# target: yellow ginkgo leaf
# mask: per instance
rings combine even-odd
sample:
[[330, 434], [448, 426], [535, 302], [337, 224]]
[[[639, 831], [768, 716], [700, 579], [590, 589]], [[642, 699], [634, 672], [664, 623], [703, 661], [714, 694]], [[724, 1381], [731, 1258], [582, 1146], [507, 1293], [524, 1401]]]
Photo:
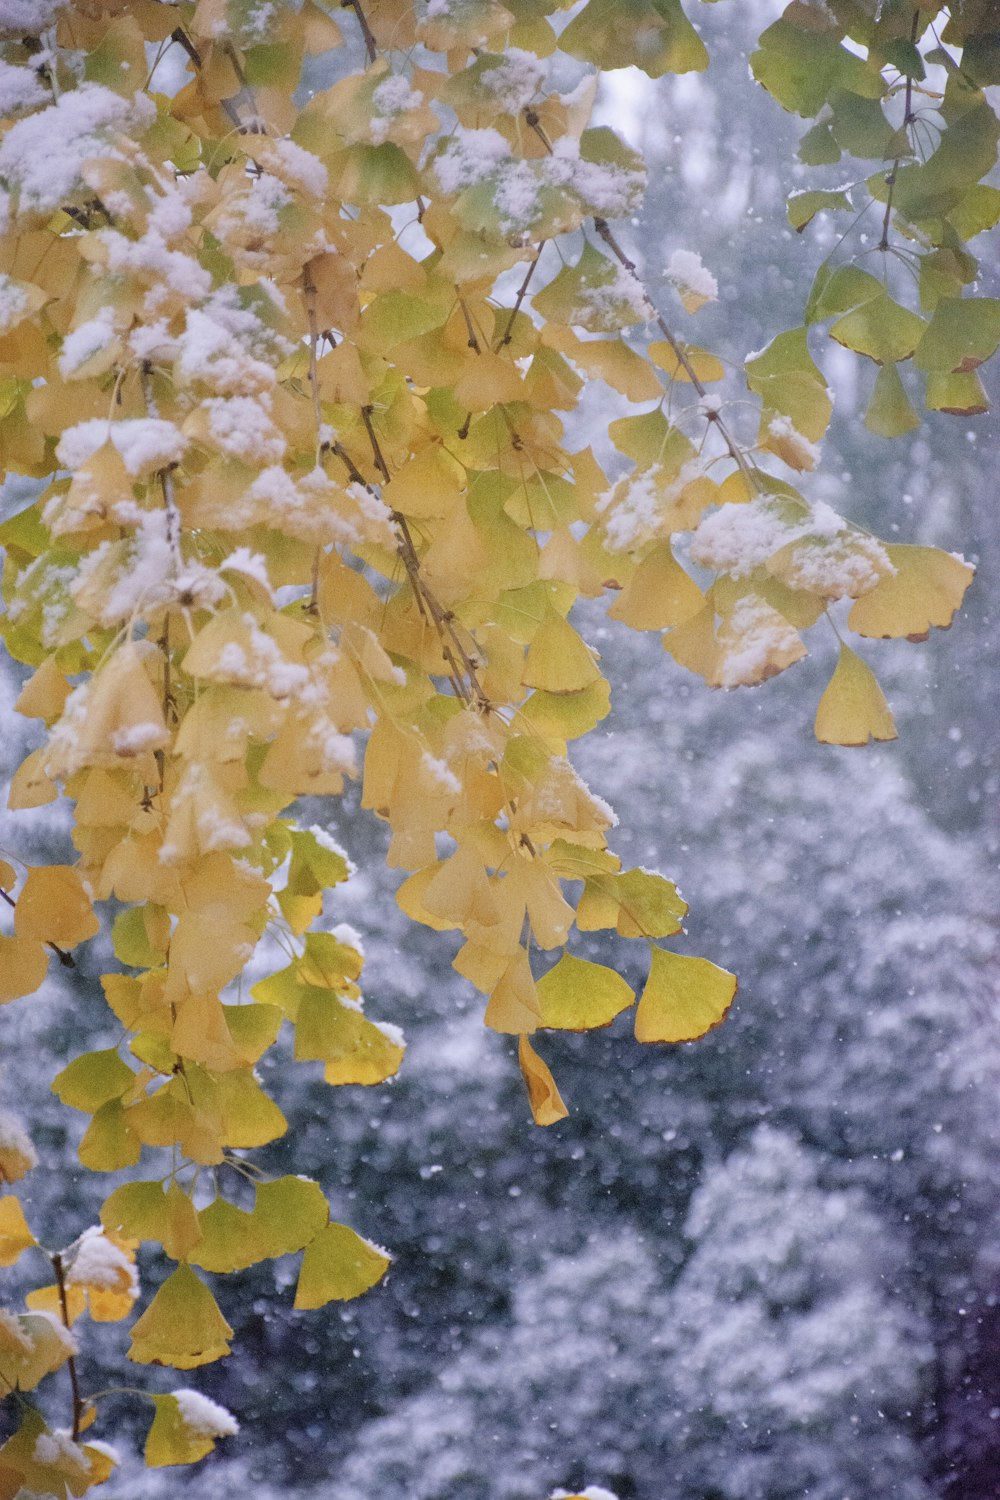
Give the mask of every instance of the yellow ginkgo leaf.
[[495, 1031], [505, 1034], [528, 1034], [537, 1030], [540, 1019], [540, 1004], [527, 953], [523, 948], [519, 948], [506, 967], [500, 980], [490, 997], [485, 1014], [485, 1024]]
[[330, 1222], [306, 1245], [293, 1306], [300, 1310], [319, 1308], [330, 1302], [351, 1300], [361, 1295], [381, 1280], [391, 1263], [391, 1258], [386, 1251], [364, 1239], [347, 1226]]
[[653, 949], [650, 973], [635, 1016], [635, 1036], [641, 1042], [679, 1042], [693, 1040], [704, 1035], [720, 1023], [726, 1014], [736, 993], [737, 981], [734, 975], [705, 959], [680, 955], [657, 947]]
[[66, 1286], [61, 1290], [58, 1284], [54, 1283], [40, 1288], [36, 1288], [25, 1295], [25, 1305], [33, 1311], [47, 1313], [61, 1322], [63, 1321], [63, 1290], [65, 1294], [66, 1321], [71, 1325], [87, 1311], [87, 1294], [82, 1287]]
[[0, 1266], [9, 1266], [14, 1264], [24, 1250], [37, 1243], [28, 1226], [19, 1201], [16, 1197], [8, 1195], [0, 1199]]
[[238, 1423], [224, 1407], [197, 1392], [183, 1389], [167, 1395], [151, 1396], [156, 1413], [144, 1447], [144, 1463], [151, 1468], [195, 1463], [212, 1451], [218, 1438], [237, 1434], [239, 1428]]
[[162, 704], [145, 667], [149, 654], [133, 641], [120, 647], [84, 688], [78, 689], [67, 699], [65, 710], [52, 732], [46, 766], [51, 776], [64, 777], [85, 766], [101, 766], [111, 769], [130, 763], [151, 780], [156, 770], [152, 752], [167, 745], [171, 739], [164, 720]]
[[704, 385], [724, 379], [725, 367], [717, 357], [697, 346], [680, 344], [675, 346], [665, 341], [657, 341], [650, 344], [647, 351], [650, 359], [667, 373], [671, 379], [684, 383], [691, 383], [691, 371]]
[[819, 701], [815, 722], [815, 734], [818, 742], [863, 747], [872, 739], [880, 741], [894, 740], [897, 736], [894, 719], [875, 675], [864, 661], [842, 642], [836, 669]]
[[577, 692], [596, 682], [601, 675], [596, 662], [596, 655], [568, 622], [554, 610], [550, 609], [535, 633], [528, 650], [522, 677], [523, 685], [555, 693]]
[[71, 948], [96, 935], [100, 926], [78, 872], [69, 866], [52, 866], [31, 868], [20, 892], [15, 913], [15, 931], [18, 937], [53, 943], [65, 948]]
[[128, 1183], [115, 1190], [105, 1202], [100, 1212], [101, 1221], [108, 1233], [126, 1235], [131, 1239], [160, 1243], [167, 1255], [176, 1260], [185, 1259], [201, 1239], [199, 1219], [189, 1196], [174, 1181], [165, 1192], [160, 1183], [149, 1181]]
[[[12, 1318], [0, 1319], [0, 1396], [5, 1396], [16, 1390], [25, 1391], [34, 1389], [46, 1375], [60, 1368], [77, 1349], [71, 1335], [58, 1318], [44, 1311], [31, 1311]], [[4, 1472], [4, 1464], [16, 1439], [11, 1439], [0, 1452], [0, 1477]], [[41, 1416], [29, 1409], [26, 1420], [35, 1419], [41, 1425]], [[50, 1489], [46, 1493], [58, 1493]]]
[[540, 1025], [545, 1028], [580, 1031], [606, 1026], [623, 1010], [635, 1002], [635, 994], [625, 980], [611, 968], [565, 953], [553, 968], [537, 982], [537, 993], [541, 1008]]
[[637, 630], [659, 630], [672, 628], [695, 616], [704, 606], [705, 600], [701, 590], [687, 572], [676, 562], [670, 543], [665, 541], [648, 553], [608, 610], [609, 616]]
[[60, 716], [71, 690], [70, 684], [58, 667], [54, 655], [45, 659], [25, 685], [14, 705], [17, 712], [27, 717], [38, 717], [49, 723]]
[[552, 1125], [569, 1114], [562, 1099], [551, 1072], [547, 1065], [530, 1044], [526, 1036], [521, 1034], [518, 1044], [518, 1057], [521, 1070], [527, 1088], [530, 1105], [535, 1123], [541, 1126]]
[[211, 1292], [188, 1265], [182, 1263], [162, 1284], [149, 1306], [132, 1328], [129, 1358], [136, 1362], [168, 1365], [182, 1369], [193, 1368], [229, 1355], [233, 1331], [224, 1318]]
[[18, 936], [10, 937], [0, 935], [0, 1005], [37, 991], [45, 980], [48, 970], [48, 956], [41, 943], [33, 939]]
[[855, 602], [848, 617], [848, 627], [864, 637], [925, 639], [932, 626], [948, 628], [976, 571], [965, 560], [936, 548], [901, 544], [886, 546], [886, 551], [895, 570], [892, 575], [881, 578], [876, 587]]
[[11, 810], [18, 810], [46, 805], [56, 800], [58, 796], [58, 790], [47, 773], [46, 766], [49, 748], [42, 746], [31, 752], [24, 758], [11, 779], [6, 803]]

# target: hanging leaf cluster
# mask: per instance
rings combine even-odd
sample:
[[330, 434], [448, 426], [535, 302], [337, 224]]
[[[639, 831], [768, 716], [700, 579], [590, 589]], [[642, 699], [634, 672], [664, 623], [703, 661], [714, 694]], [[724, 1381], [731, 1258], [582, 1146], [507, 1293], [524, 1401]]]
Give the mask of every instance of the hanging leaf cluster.
[[[51, 1429], [31, 1403], [0, 1457], [0, 1490], [80, 1495], [111, 1472], [73, 1363], [81, 1320], [131, 1317], [139, 1291], [135, 1252], [153, 1244], [175, 1265], [130, 1326], [130, 1358], [187, 1371], [228, 1355], [232, 1335], [212, 1280], [283, 1255], [302, 1254], [294, 1306], [304, 1313], [374, 1286], [391, 1257], [339, 1221], [314, 1181], [264, 1177], [246, 1156], [288, 1128], [255, 1066], [283, 1038], [332, 1085], [381, 1084], [401, 1066], [403, 1035], [364, 1009], [358, 936], [324, 917], [324, 899], [351, 874], [350, 859], [323, 829], [299, 827], [291, 804], [361, 780], [361, 803], [389, 825], [402, 909], [418, 923], [461, 935], [453, 966], [485, 996], [485, 1024], [516, 1039], [531, 1108], [543, 1126], [567, 1113], [537, 1035], [606, 1026], [637, 999], [616, 971], [572, 952], [576, 934], [611, 933], [648, 944], [651, 964], [634, 1016], [641, 1043], [691, 1041], [723, 1020], [737, 981], [707, 960], [674, 951], [687, 908], [671, 879], [623, 865], [608, 845], [615, 815], [575, 772], [568, 747], [608, 715], [611, 689], [572, 615], [576, 601], [610, 595], [613, 619], [662, 636], [668, 654], [718, 688], [758, 684], [805, 655], [804, 633], [831, 613], [859, 637], [919, 636], [952, 620], [972, 571], [949, 553], [881, 543], [789, 482], [816, 466], [832, 403], [803, 328], [780, 334], [745, 366], [759, 430], [741, 437], [728, 418], [721, 359], [666, 323], [610, 226], [636, 212], [645, 182], [642, 159], [614, 130], [590, 124], [598, 67], [640, 66], [652, 77], [706, 66], [704, 45], [677, 0], [589, 1], [568, 21], [543, 0], [352, 0], [349, 35], [317, 0], [261, 5], [255, 0], [0, 2], [0, 366], [0, 449], [4, 470], [37, 480], [37, 498], [2, 521], [5, 650], [27, 670], [17, 710], [40, 724], [39, 741], [12, 779], [13, 810], [70, 802], [75, 863], [27, 868], [8, 850], [0, 874], [10, 927], [0, 934], [0, 1003], [32, 995], [108, 915], [116, 964], [100, 982], [120, 1043], [76, 1056], [52, 1082], [61, 1103], [87, 1117], [79, 1158], [90, 1171], [131, 1175], [67, 1250], [39, 1246], [14, 1195], [0, 1198], [0, 1255], [45, 1252], [48, 1278], [21, 1313], [0, 1312], [0, 1389], [19, 1398], [67, 1363], [72, 1373], [72, 1426]], [[962, 296], [970, 263], [953, 238], [989, 221], [994, 134], [965, 63], [939, 110], [960, 176], [909, 158], [914, 122], [891, 126], [892, 68], [916, 87], [920, 50], [881, 42], [925, 33], [929, 12], [866, 22], [870, 62], [845, 51], [830, 7], [796, 5], [762, 40], [756, 72], [785, 106], [815, 113], [839, 89], [829, 136], [854, 152], [871, 137], [894, 175], [882, 198], [928, 262], [926, 319], [901, 307], [873, 274], [850, 263], [825, 271], [807, 317], [881, 364], [880, 410], [898, 399], [886, 383], [909, 356], [938, 382], [968, 382], [996, 344], [990, 307]], [[846, 641], [816, 717], [819, 738], [843, 745], [893, 737], [893, 720], [872, 672]], [[236, 1428], [234, 1418], [193, 1390], [153, 1395], [148, 1464], [193, 1463]], [[697, 254], [678, 246], [664, 272], [686, 320], [718, 292]], [[634, 408], [586, 446], [573, 415], [589, 384], [600, 381]], [[0, 1130], [2, 1176], [13, 1184], [35, 1160], [19, 1126]], [[548, 83], [556, 54], [579, 65], [578, 86], [560, 94]], [[278, 950], [281, 966], [245, 983], [248, 964]], [[843, 208], [844, 192], [794, 209]]]
[[1000, 346], [1000, 301], [978, 293], [979, 260], [968, 244], [1000, 222], [1000, 190], [993, 181], [1000, 124], [988, 89], [1000, 83], [1000, 21], [991, 0], [953, 6], [896, 0], [872, 8], [847, 0], [816, 6], [797, 0], [762, 35], [750, 63], [756, 78], [785, 109], [813, 122], [800, 141], [799, 160], [825, 177], [839, 174], [839, 185], [798, 189], [788, 197], [788, 222], [801, 234], [819, 213], [837, 214], [838, 248], [818, 269], [805, 312], [806, 324], [829, 323], [829, 337], [878, 366], [864, 423], [876, 435], [894, 438], [920, 425], [900, 366], [919, 372], [925, 409], [970, 417], [990, 409], [978, 370]]

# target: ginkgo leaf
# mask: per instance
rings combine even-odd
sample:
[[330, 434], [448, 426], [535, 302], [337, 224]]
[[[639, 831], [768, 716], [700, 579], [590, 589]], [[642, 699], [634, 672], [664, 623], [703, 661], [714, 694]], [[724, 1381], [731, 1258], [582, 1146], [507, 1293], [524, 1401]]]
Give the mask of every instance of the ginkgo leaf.
[[55, 656], [48, 656], [36, 670], [23, 688], [14, 705], [16, 711], [27, 717], [39, 717], [49, 724], [61, 715], [71, 690], [70, 684], [57, 665]]
[[693, 375], [704, 384], [714, 383], [724, 378], [725, 368], [722, 362], [714, 355], [698, 346], [680, 343], [676, 345], [662, 341], [653, 341], [647, 348], [648, 357], [658, 366], [664, 370], [671, 379], [681, 383], [690, 383]]
[[302, 1249], [322, 1230], [329, 1220], [328, 1205], [319, 1184], [309, 1179], [297, 1176], [287, 1176], [257, 1186], [253, 1216], [267, 1255], [273, 1258]]
[[664, 542], [651, 550], [641, 561], [635, 573], [608, 609], [609, 616], [637, 630], [660, 630], [676, 626], [693, 617], [704, 605], [704, 595], [692, 578], [677, 562], [669, 542]]
[[680, 73], [707, 68], [708, 56], [703, 43], [684, 13], [678, 0], [630, 0], [626, 6], [607, 0], [590, 0], [560, 35], [560, 47], [574, 56], [603, 68], [639, 67], [654, 79], [667, 72]]
[[551, 1125], [568, 1116], [568, 1111], [547, 1065], [534, 1049], [523, 1033], [518, 1039], [518, 1059], [527, 1090], [531, 1109], [535, 1123], [541, 1126]]
[[294, 1306], [301, 1311], [321, 1307], [332, 1301], [347, 1301], [358, 1297], [380, 1281], [391, 1263], [389, 1254], [363, 1238], [347, 1226], [330, 1222], [306, 1246], [295, 1294]]
[[34, 993], [45, 981], [48, 971], [48, 954], [41, 944], [32, 938], [0, 936], [0, 1004]]
[[127, 1114], [119, 1097], [110, 1100], [95, 1113], [81, 1141], [78, 1152], [81, 1163], [91, 1171], [117, 1171], [136, 1164], [141, 1157], [142, 1143], [134, 1128], [130, 1110]]
[[587, 733], [606, 717], [611, 710], [610, 687], [605, 679], [600, 678], [590, 686], [574, 693], [555, 693], [535, 691], [521, 709], [521, 719], [539, 734], [563, 744]]
[[0, 1199], [0, 1266], [9, 1266], [15, 1263], [23, 1251], [37, 1243], [27, 1224], [19, 1201], [15, 1196], [7, 1195]]
[[937, 410], [956, 415], [980, 415], [990, 410], [990, 401], [978, 371], [974, 370], [957, 373], [934, 371], [928, 373], [926, 386], [925, 403], [928, 410]]
[[824, 743], [860, 746], [866, 745], [870, 738], [880, 741], [896, 739], [897, 735], [893, 717], [875, 675], [864, 661], [842, 642], [836, 669], [819, 701], [815, 722], [816, 739]]
[[613, 878], [615, 898], [619, 907], [617, 929], [623, 937], [647, 937], [654, 938], [672, 935], [681, 930], [681, 921], [689, 908], [673, 883], [658, 873], [639, 868], [627, 871]]
[[181, 1264], [163, 1283], [150, 1304], [131, 1330], [131, 1345], [127, 1356], [135, 1362], [168, 1365], [181, 1369], [190, 1369], [225, 1357], [231, 1352], [229, 1344], [234, 1332], [222, 1315], [210, 1290], [186, 1264]]
[[855, 602], [848, 617], [849, 628], [866, 637], [924, 639], [931, 627], [948, 628], [974, 575], [974, 568], [962, 559], [935, 548], [900, 544], [885, 547], [895, 571], [892, 575], [881, 578], [876, 587]]
[[522, 678], [524, 685], [555, 693], [579, 692], [596, 682], [600, 676], [594, 653], [565, 619], [551, 609], [536, 631], [527, 652]]
[[190, 1197], [175, 1182], [165, 1190], [159, 1182], [135, 1182], [123, 1185], [109, 1196], [100, 1210], [101, 1221], [106, 1229], [140, 1241], [149, 1241], [161, 1244], [166, 1254], [176, 1260], [186, 1259], [201, 1239], [199, 1220]]
[[499, 981], [490, 997], [484, 1017], [485, 1024], [495, 1031], [506, 1034], [529, 1034], [537, 1030], [540, 1020], [540, 1002], [526, 951], [520, 947], [507, 964]]
[[115, 1048], [89, 1052], [76, 1058], [56, 1076], [51, 1087], [63, 1104], [93, 1115], [109, 1101], [119, 1099], [133, 1085], [135, 1074], [122, 1060]]
[[923, 370], [962, 373], [975, 369], [993, 355], [1000, 343], [1000, 299], [980, 297], [963, 299], [946, 297], [940, 300], [914, 354], [914, 364]]
[[[34, 1389], [45, 1376], [60, 1368], [75, 1351], [75, 1342], [58, 1318], [41, 1311], [32, 1311], [12, 1318], [14, 1329], [5, 1328], [0, 1322], [0, 1396], [5, 1396], [16, 1390], [25, 1391]], [[11, 1439], [0, 1452], [0, 1477], [4, 1476], [4, 1462], [10, 1455]], [[44, 1425], [40, 1414], [28, 1407], [25, 1422], [35, 1420], [41, 1429]], [[18, 1490], [11, 1490], [12, 1498]], [[33, 1441], [28, 1451], [33, 1451]]]
[[923, 319], [891, 298], [884, 292], [837, 320], [830, 329], [830, 336], [846, 347], [867, 356], [880, 365], [909, 358], [923, 339], [927, 326]]
[[20, 892], [15, 913], [15, 931], [18, 936], [71, 948], [94, 936], [99, 930], [99, 924], [78, 872], [69, 866], [54, 866], [31, 868]]
[[236, 1435], [240, 1426], [228, 1410], [196, 1391], [181, 1389], [166, 1395], [152, 1395], [155, 1414], [144, 1448], [145, 1466], [152, 1468], [194, 1463], [212, 1451], [218, 1438]]
[[121, 963], [140, 968], [152, 968], [164, 963], [171, 933], [171, 927], [168, 913], [153, 902], [143, 906], [130, 908], [118, 913], [112, 928], [112, 942], [116, 956]]
[[735, 996], [737, 985], [736, 976], [706, 960], [673, 953], [654, 946], [649, 975], [636, 1012], [635, 1035], [640, 1042], [680, 1042], [693, 1040], [706, 1034], [723, 1020]]
[[384, 1029], [328, 991], [314, 988], [303, 988], [296, 1018], [295, 1056], [297, 1060], [319, 1060], [325, 1062], [325, 1080], [332, 1084], [376, 1084], [395, 1074], [401, 1064], [405, 1047], [400, 1034], [391, 1028]]
[[900, 436], [919, 426], [919, 418], [910, 403], [895, 363], [885, 363], [879, 369], [864, 420], [866, 428], [877, 435], [890, 438]]
[[615, 970], [565, 953], [554, 966], [537, 983], [537, 993], [540, 1006], [539, 1026], [546, 1028], [580, 1031], [609, 1025], [616, 1015], [635, 1002], [634, 992]]

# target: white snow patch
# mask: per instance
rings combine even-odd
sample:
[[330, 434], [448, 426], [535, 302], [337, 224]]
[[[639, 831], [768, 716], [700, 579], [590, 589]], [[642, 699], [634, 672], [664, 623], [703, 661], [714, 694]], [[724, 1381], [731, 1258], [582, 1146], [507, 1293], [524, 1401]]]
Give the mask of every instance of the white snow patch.
[[176, 1401], [182, 1422], [196, 1436], [215, 1438], [236, 1435], [239, 1431], [239, 1424], [236, 1419], [226, 1408], [200, 1393], [188, 1388], [181, 1388], [171, 1393]]
[[157, 117], [155, 103], [139, 93], [131, 101], [97, 83], [85, 83], [61, 96], [57, 102], [15, 123], [0, 143], [0, 178], [15, 195], [21, 212], [52, 213], [79, 189], [82, 164], [90, 158], [122, 155], [113, 143], [114, 134], [147, 129]]
[[63, 432], [56, 450], [56, 457], [63, 468], [73, 471], [81, 467], [109, 440], [117, 450], [128, 472], [135, 477], [179, 462], [186, 451], [187, 441], [174, 423], [163, 419], [148, 417], [123, 419], [113, 422], [100, 418], [92, 418], [71, 426]]
[[76, 1243], [76, 1249], [66, 1277], [68, 1283], [136, 1295], [138, 1291], [138, 1280], [135, 1267], [123, 1251], [106, 1236], [102, 1228], [96, 1226], [87, 1229]]
[[[0, 115], [10, 117], [25, 109], [33, 108], [50, 101], [51, 94], [42, 86], [34, 69], [22, 66], [14, 66], [0, 58]], [[0, 9], [0, 35], [3, 30], [2, 9]]]

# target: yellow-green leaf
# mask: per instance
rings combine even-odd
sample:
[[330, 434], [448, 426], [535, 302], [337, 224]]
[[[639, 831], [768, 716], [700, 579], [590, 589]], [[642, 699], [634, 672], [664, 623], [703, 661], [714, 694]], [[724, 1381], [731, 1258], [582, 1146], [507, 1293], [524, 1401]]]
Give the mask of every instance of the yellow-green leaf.
[[101, 1221], [106, 1230], [123, 1235], [128, 1238], [159, 1243], [170, 1258], [177, 1260], [186, 1259], [201, 1239], [199, 1220], [190, 1197], [174, 1182], [165, 1191], [159, 1182], [146, 1181], [126, 1184], [115, 1190], [105, 1202], [100, 1212]]
[[301, 1310], [318, 1308], [332, 1301], [352, 1300], [371, 1288], [383, 1277], [391, 1262], [389, 1255], [344, 1225], [329, 1222], [306, 1247], [296, 1290], [294, 1307]]
[[565, 953], [551, 970], [538, 980], [536, 987], [541, 1009], [539, 1025], [545, 1028], [579, 1031], [606, 1026], [623, 1010], [635, 1002], [634, 991], [614, 969]]
[[122, 1060], [115, 1049], [102, 1049], [78, 1057], [57, 1075], [50, 1086], [64, 1104], [92, 1115], [109, 1101], [119, 1099], [133, 1083], [135, 1075]]
[[855, 602], [848, 617], [849, 628], [864, 637], [924, 639], [931, 627], [948, 628], [974, 575], [974, 568], [964, 560], [936, 548], [901, 544], [887, 546], [886, 550], [896, 572], [880, 580], [876, 587]]
[[132, 1328], [129, 1358], [136, 1362], [161, 1364], [186, 1369], [212, 1362], [230, 1354], [229, 1340], [234, 1335], [208, 1288], [187, 1264], [181, 1264], [162, 1284], [149, 1306]]
[[886, 363], [878, 370], [871, 398], [864, 420], [867, 429], [877, 435], [888, 438], [900, 436], [919, 426], [919, 419], [908, 398], [895, 363]]
[[701, 1037], [723, 1021], [735, 995], [738, 984], [734, 975], [705, 959], [676, 954], [660, 948], [654, 948], [649, 976], [638, 1006], [635, 1019], [635, 1036], [641, 1042], [683, 1042]]
[[854, 746], [866, 745], [870, 738], [881, 741], [897, 738], [893, 717], [875, 675], [863, 660], [842, 642], [836, 669], [819, 702], [815, 722], [816, 739], [824, 743]]

